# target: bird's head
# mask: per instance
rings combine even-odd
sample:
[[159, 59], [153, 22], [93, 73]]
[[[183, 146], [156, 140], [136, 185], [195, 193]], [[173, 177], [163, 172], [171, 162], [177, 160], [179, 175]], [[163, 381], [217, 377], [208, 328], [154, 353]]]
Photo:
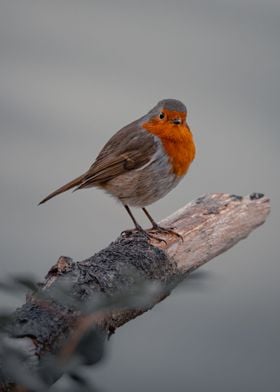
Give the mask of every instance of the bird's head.
[[147, 115], [143, 119], [143, 127], [151, 132], [156, 134], [159, 136], [164, 134], [175, 135], [177, 134], [176, 130], [185, 131], [189, 131], [189, 128], [186, 122], [187, 112], [187, 108], [181, 101], [173, 99], [164, 99], [159, 102], [154, 108], [149, 111]]

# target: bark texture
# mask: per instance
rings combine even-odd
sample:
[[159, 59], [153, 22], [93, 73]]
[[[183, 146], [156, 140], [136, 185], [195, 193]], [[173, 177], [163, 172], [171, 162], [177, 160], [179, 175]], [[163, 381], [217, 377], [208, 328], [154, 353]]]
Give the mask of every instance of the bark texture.
[[[260, 194], [255, 193], [246, 197], [224, 194], [210, 194], [200, 197], [161, 222], [162, 226], [171, 226], [182, 236], [183, 240], [171, 234], [158, 234], [166, 242], [148, 241], [142, 234], [134, 233], [121, 236], [107, 247], [86, 260], [74, 262], [70, 257], [61, 256], [48, 273], [38, 292], [28, 293], [25, 305], [16, 310], [1, 339], [3, 347], [22, 350], [26, 369], [40, 375], [42, 363], [46, 363], [49, 358], [54, 356], [63, 363], [80, 349], [84, 350], [85, 345], [80, 344], [93, 331], [96, 338], [96, 346], [91, 348], [87, 363], [96, 363], [102, 354], [102, 341], [120, 326], [151, 308], [168, 295], [173, 288], [190, 273], [246, 237], [257, 227], [263, 224], [270, 210], [269, 199]], [[1, 391], [6, 391], [18, 383], [9, 372], [9, 367], [0, 351], [0, 371]], [[43, 372], [41, 376], [48, 385], [52, 384], [63, 372], [58, 369], [57, 373], [51, 372], [48, 380]]]

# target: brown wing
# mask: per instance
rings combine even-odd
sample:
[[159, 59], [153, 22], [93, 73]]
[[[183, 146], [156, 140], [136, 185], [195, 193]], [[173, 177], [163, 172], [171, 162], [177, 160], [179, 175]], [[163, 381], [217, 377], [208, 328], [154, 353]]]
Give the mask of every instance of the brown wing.
[[142, 129], [135, 122], [119, 130], [107, 143], [103, 148], [93, 164], [85, 174], [81, 183], [76, 189], [84, 188], [107, 182], [108, 181], [130, 170], [139, 168], [149, 162], [156, 150], [156, 144], [153, 135]]

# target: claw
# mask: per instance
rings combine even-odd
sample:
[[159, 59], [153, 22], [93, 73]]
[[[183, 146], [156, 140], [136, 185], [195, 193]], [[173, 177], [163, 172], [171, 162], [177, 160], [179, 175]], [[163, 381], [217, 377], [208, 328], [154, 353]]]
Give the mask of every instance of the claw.
[[151, 234], [150, 233], [145, 231], [146, 235], [148, 239], [154, 239], [160, 242], [164, 242], [167, 246], [167, 244], [166, 240], [160, 237], [155, 236]]
[[138, 232], [143, 234], [147, 240], [153, 239], [158, 241], [160, 242], [164, 242], [167, 246], [167, 242], [163, 238], [157, 237], [157, 236], [150, 233], [146, 231], [140, 227], [138, 227], [134, 229], [126, 230], [122, 231], [121, 234], [122, 236], [129, 235], [133, 234]]
[[178, 233], [174, 230], [173, 231], [173, 227], [165, 228], [160, 226], [156, 224], [152, 227], [151, 231], [152, 230], [163, 233], [167, 234], [171, 234], [176, 236], [182, 240], [183, 243], [184, 239], [182, 235]]

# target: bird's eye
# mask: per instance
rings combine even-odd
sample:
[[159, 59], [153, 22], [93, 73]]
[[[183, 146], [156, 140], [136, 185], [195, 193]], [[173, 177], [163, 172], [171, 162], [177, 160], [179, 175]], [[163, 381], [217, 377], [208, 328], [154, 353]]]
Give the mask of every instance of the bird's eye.
[[161, 119], [163, 119], [165, 116], [166, 115], [162, 112], [160, 112], [159, 117]]

